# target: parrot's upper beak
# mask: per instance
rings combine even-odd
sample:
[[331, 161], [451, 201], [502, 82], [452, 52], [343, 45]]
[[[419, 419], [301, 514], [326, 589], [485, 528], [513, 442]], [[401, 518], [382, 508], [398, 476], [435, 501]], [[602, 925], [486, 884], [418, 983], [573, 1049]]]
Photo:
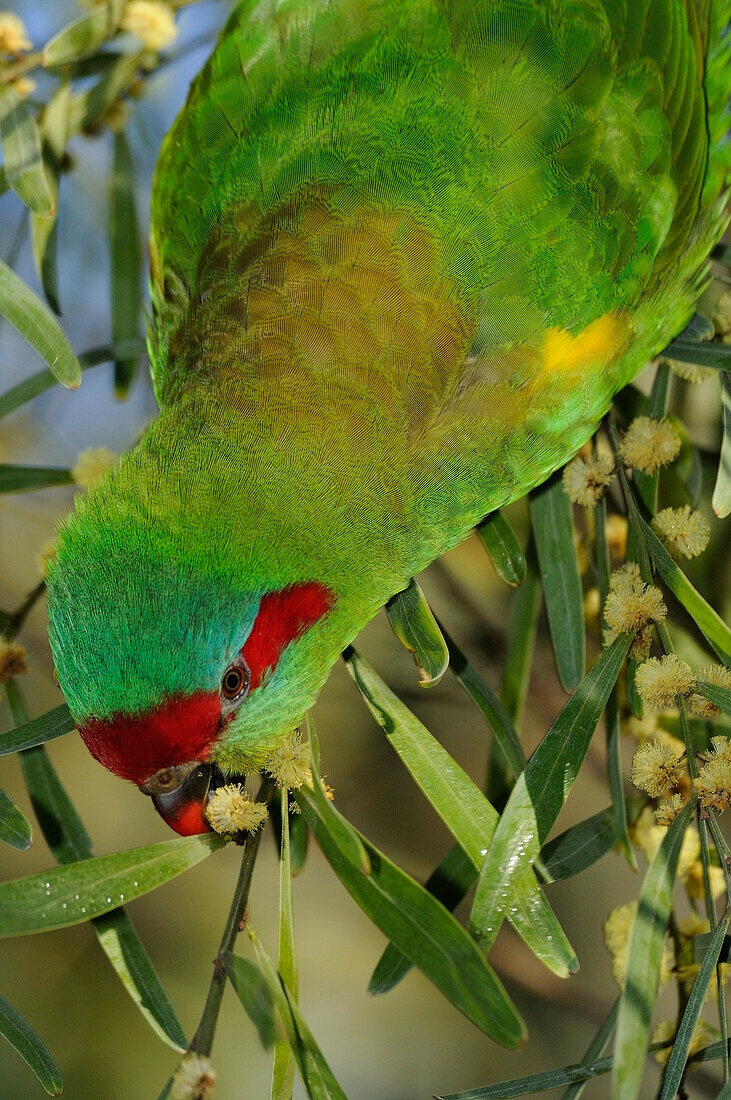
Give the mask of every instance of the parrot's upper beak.
[[144, 793], [150, 795], [158, 812], [173, 830], [184, 836], [199, 834], [212, 830], [204, 814], [209, 795], [212, 790], [226, 782], [224, 775], [214, 763], [193, 763], [161, 770], [139, 787]]

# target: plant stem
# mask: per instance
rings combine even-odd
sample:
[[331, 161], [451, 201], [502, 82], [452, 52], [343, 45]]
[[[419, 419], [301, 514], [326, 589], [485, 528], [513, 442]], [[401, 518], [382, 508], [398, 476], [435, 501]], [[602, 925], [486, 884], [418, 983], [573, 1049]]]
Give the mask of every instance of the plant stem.
[[35, 51], [7, 66], [0, 71], [0, 83], [9, 83], [15, 80], [19, 77], [42, 66], [43, 62], [43, 51]]
[[13, 640], [21, 629], [28, 614], [45, 592], [45, 580], [42, 580], [28, 595], [21, 606], [12, 613], [0, 612], [0, 629], [7, 640]]
[[[240, 930], [247, 904], [251, 880], [263, 830], [261, 828], [247, 835], [243, 845], [242, 861], [237, 884], [217, 955], [206, 1001], [200, 1022], [188, 1050], [204, 1056], [210, 1056], [227, 976], [223, 960], [224, 955], [233, 948], [237, 936]], [[261, 784], [256, 801], [269, 803], [276, 787], [274, 780], [266, 775]]]

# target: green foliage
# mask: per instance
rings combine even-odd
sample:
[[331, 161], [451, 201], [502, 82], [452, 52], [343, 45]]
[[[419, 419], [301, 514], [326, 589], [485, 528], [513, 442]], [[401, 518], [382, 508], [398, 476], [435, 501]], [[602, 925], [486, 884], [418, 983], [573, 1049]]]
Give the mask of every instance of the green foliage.
[[47, 364], [49, 369], [63, 385], [74, 389], [80, 382], [80, 365], [62, 329], [46, 305], [16, 273], [0, 261], [0, 311]]
[[32, 844], [32, 834], [30, 824], [20, 810], [4, 791], [0, 790], [0, 839], [11, 846], [24, 851]]
[[276, 971], [263, 946], [250, 927], [249, 934], [253, 942], [263, 977], [286, 1033], [288, 1043], [310, 1100], [348, 1100], [333, 1074], [318, 1045], [297, 1006], [295, 996], [287, 986], [281, 973]]
[[418, 584], [412, 579], [407, 589], [393, 597], [387, 604], [387, 613], [395, 634], [414, 655], [414, 659], [420, 670], [422, 685], [429, 686], [438, 683], [449, 665], [449, 655], [446, 643], [435, 619]]
[[499, 576], [512, 587], [516, 587], [525, 581], [527, 573], [525, 557], [518, 541], [510, 525], [500, 511], [494, 513], [475, 528], [478, 536], [484, 545]]
[[682, 842], [693, 811], [693, 804], [689, 802], [671, 825], [651, 863], [641, 889], [637, 915], [632, 928], [626, 979], [619, 1006], [612, 1087], [612, 1100], [635, 1100], [640, 1090], [650, 1029], [652, 1008], [657, 996], [661, 960], [671, 907], [673, 889]]
[[110, 855], [92, 858], [73, 863], [0, 885], [0, 936], [5, 937], [47, 931], [86, 921], [112, 910], [121, 902], [134, 900], [180, 874], [211, 854], [223, 842], [216, 836], [207, 835], [181, 838]]
[[58, 1068], [40, 1038], [20, 1015], [4, 999], [0, 998], [0, 1033], [14, 1048], [30, 1067], [47, 1093], [52, 1096], [61, 1095], [62, 1083]]
[[[134, 195], [134, 169], [130, 150], [124, 131], [114, 134], [114, 145], [110, 203], [110, 254], [114, 260], [111, 273], [111, 294], [112, 340], [115, 347], [132, 344], [139, 335], [142, 323], [142, 260], [137, 216]], [[128, 358], [119, 356], [115, 360], [115, 389], [118, 396], [125, 397], [134, 379], [139, 362], [139, 355]]]
[[544, 597], [559, 676], [566, 691], [574, 690], [584, 675], [585, 661], [585, 637], [581, 582], [577, 553], [574, 543], [571, 505], [562, 485], [560, 476], [555, 475], [530, 495], [531, 523], [540, 570]]
[[12, 85], [5, 84], [0, 89], [0, 137], [2, 144], [4, 170], [6, 182], [33, 214], [46, 218], [50, 217], [54, 209], [54, 201], [42, 160], [40, 132], [33, 112]]

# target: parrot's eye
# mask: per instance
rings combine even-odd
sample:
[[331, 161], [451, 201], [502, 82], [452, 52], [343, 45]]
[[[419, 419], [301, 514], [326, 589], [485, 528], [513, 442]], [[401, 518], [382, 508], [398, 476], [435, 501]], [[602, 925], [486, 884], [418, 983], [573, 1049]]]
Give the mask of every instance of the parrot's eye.
[[247, 696], [251, 678], [249, 670], [242, 658], [238, 657], [224, 672], [221, 683], [221, 692], [224, 700], [229, 704], [241, 702]]

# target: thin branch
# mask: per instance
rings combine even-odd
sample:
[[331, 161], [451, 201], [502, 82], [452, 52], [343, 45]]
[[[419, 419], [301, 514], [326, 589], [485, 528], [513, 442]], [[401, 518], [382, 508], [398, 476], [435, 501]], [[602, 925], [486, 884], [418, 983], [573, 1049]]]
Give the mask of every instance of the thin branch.
[[[189, 1047], [189, 1051], [210, 1057], [227, 976], [223, 959], [225, 954], [232, 950], [237, 936], [240, 932], [248, 900], [250, 885], [263, 830], [261, 828], [247, 835], [243, 845], [242, 861], [236, 888], [216, 959], [207, 998], [199, 1025]], [[269, 804], [276, 788], [274, 780], [267, 776], [262, 781], [256, 800]]]
[[21, 606], [15, 611], [11, 613], [0, 611], [0, 631], [7, 640], [12, 641], [21, 630], [26, 618], [32, 609], [45, 592], [45, 580], [41, 580], [38, 584], [28, 595]]

